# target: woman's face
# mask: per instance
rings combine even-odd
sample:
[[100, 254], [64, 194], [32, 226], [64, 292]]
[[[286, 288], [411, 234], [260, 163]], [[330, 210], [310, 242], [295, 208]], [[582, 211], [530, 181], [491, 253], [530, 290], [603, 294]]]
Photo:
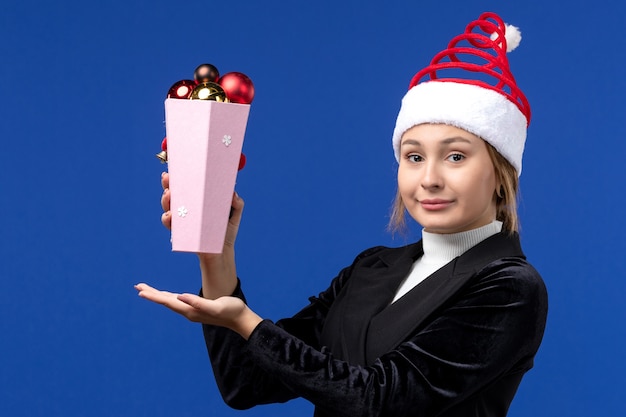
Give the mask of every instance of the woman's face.
[[404, 204], [410, 214], [426, 231], [434, 233], [455, 233], [469, 230], [486, 225], [496, 218], [496, 204], [495, 200], [496, 180], [495, 171], [487, 150], [486, 143], [480, 138], [459, 128], [441, 124], [422, 124], [407, 130], [402, 137], [400, 147], [400, 162], [398, 172], [398, 188]]

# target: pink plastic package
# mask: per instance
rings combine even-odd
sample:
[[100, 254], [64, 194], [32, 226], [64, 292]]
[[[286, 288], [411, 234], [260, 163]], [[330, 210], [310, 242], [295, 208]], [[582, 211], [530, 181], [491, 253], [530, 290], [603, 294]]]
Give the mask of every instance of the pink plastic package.
[[222, 252], [250, 107], [248, 104], [225, 103], [207, 100], [184, 100], [167, 98], [165, 104], [168, 168], [170, 179], [172, 224], [172, 251], [212, 253]]

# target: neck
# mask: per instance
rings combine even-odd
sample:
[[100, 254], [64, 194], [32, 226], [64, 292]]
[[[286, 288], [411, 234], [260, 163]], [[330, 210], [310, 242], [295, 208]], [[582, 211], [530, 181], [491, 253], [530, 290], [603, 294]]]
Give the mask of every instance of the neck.
[[502, 229], [502, 222], [496, 220], [484, 226], [474, 229], [462, 232], [449, 234], [441, 234], [431, 233], [424, 230], [422, 232], [424, 258], [431, 258], [437, 260], [444, 260], [447, 262], [460, 255], [483, 240], [501, 231]]
[[423, 256], [416, 261], [408, 275], [398, 289], [394, 298], [393, 303], [429, 276], [434, 272], [482, 241], [495, 234], [499, 233], [502, 228], [502, 222], [498, 221], [494, 221], [484, 226], [464, 232], [449, 234], [439, 234], [422, 231]]

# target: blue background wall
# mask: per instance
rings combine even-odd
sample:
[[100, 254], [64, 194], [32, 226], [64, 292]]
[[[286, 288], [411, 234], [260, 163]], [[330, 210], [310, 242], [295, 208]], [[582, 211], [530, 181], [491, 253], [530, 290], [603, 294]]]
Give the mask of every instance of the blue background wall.
[[372, 1], [112, 1], [102, 2], [7, 0], [0, 7], [0, 60], [2, 187], [0, 194], [0, 416], [286, 416], [311, 414], [312, 407], [303, 400], [239, 413], [224, 406], [213, 381], [199, 326], [138, 298], [132, 284], [142, 281], [170, 290], [195, 292], [200, 286], [195, 256], [170, 252], [168, 233], [160, 224], [160, 174], [164, 167], [154, 158], [164, 134], [163, 99], [171, 83], [189, 77], [197, 64], [211, 61], [223, 72], [242, 71], [253, 79], [257, 87], [244, 147], [249, 162], [239, 176], [237, 190], [247, 202], [237, 246], [238, 267], [253, 309], [273, 320], [296, 312], [363, 248], [379, 244], [401, 245], [406, 242], [384, 231], [395, 188], [395, 163], [389, 142], [399, 104], [411, 77], [482, 11], [493, 10], [523, 30], [523, 42], [509, 58], [517, 79], [531, 101], [533, 112], [521, 181], [522, 240], [529, 259], [545, 277], [551, 302], [547, 332], [533, 371], [526, 376], [509, 416], [624, 416], [623, 387], [625, 341], [624, 206], [625, 109], [623, 3], [618, 1], [570, 2], [449, 0], [444, 2]]

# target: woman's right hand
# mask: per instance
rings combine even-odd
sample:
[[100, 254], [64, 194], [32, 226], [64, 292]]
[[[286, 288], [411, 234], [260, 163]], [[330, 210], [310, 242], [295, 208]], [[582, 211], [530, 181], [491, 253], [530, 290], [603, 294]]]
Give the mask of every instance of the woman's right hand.
[[[242, 215], [244, 205], [244, 201], [235, 193], [233, 193], [232, 206], [232, 214], [229, 219], [222, 253], [218, 254], [198, 253], [202, 275], [203, 298], [214, 299], [232, 294], [237, 286], [237, 277], [235, 261], [234, 246]], [[161, 199], [161, 205], [164, 212], [161, 217], [161, 221], [166, 228], [171, 230], [171, 224], [172, 220], [170, 206], [170, 202], [171, 196], [169, 186], [169, 173], [163, 172], [161, 178], [161, 183], [164, 190]]]

